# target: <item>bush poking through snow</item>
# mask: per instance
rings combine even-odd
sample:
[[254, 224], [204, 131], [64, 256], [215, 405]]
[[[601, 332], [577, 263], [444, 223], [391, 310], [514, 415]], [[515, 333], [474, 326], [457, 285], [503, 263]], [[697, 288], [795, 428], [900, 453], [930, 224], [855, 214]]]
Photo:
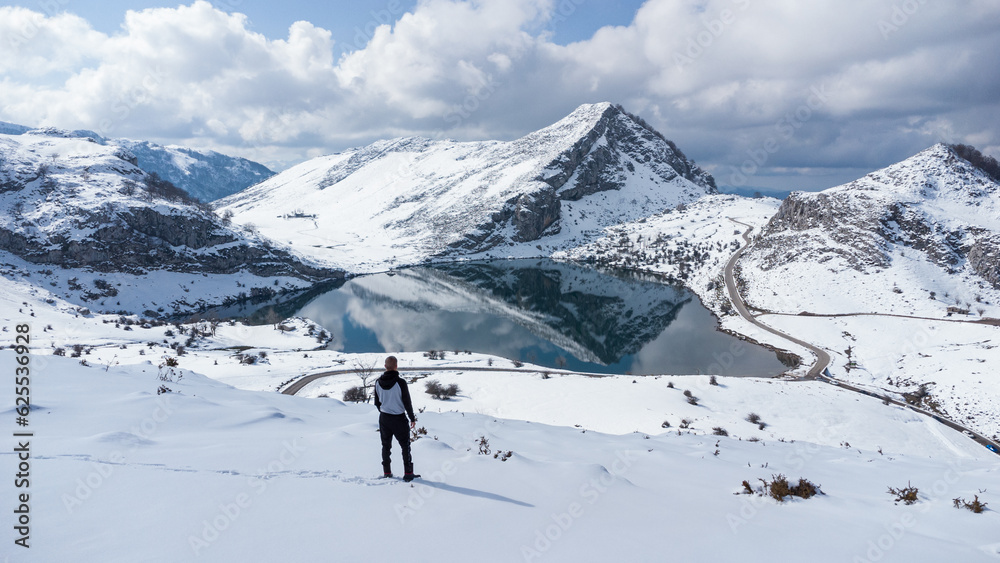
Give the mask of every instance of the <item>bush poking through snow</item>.
[[416, 428], [411, 431], [410, 440], [411, 443], [415, 442], [423, 436], [425, 436], [429, 433], [425, 427], [419, 427], [421, 428]]
[[713, 428], [713, 435], [722, 436], [729, 436], [728, 431], [721, 427], [718, 426]]
[[961, 498], [957, 498], [953, 499], [954, 507], [957, 508], [965, 508], [977, 514], [984, 512], [988, 503], [984, 503], [979, 500], [976, 494], [974, 499], [971, 503]]
[[918, 498], [918, 488], [913, 486], [908, 482], [906, 487], [898, 489], [891, 487], [888, 488], [888, 493], [895, 496], [895, 503], [903, 502], [906, 505], [911, 505], [917, 502]]
[[477, 443], [479, 447], [479, 455], [489, 455], [491, 452], [488, 439], [484, 436], [481, 436]]
[[777, 475], [772, 475], [772, 481], [769, 482], [763, 479], [759, 479], [763, 485], [755, 491], [752, 491], [748, 481], [743, 481], [744, 490], [749, 494], [754, 492], [762, 496], [768, 496], [780, 502], [784, 502], [786, 497], [790, 496], [794, 496], [807, 499], [818, 494], [822, 494], [820, 487], [803, 478], [800, 478], [798, 484], [793, 487], [782, 473]]
[[459, 387], [455, 384], [450, 384], [446, 386], [441, 385], [437, 380], [431, 380], [426, 383], [426, 393], [429, 394], [436, 399], [443, 400], [449, 399], [457, 396], [460, 391]]
[[365, 388], [357, 385], [346, 390], [343, 395], [343, 401], [348, 402], [367, 402], [368, 398]]

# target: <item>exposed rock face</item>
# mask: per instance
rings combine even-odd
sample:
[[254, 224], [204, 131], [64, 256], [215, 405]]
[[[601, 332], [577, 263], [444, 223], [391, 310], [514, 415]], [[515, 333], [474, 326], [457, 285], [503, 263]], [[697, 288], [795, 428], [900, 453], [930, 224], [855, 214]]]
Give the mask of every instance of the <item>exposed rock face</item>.
[[[511, 246], [532, 247], [543, 252], [587, 239], [602, 228], [638, 219], [717, 192], [713, 179], [646, 123], [611, 103], [584, 104], [556, 123], [513, 140], [462, 142], [413, 138], [392, 139], [304, 162], [240, 193], [218, 201], [218, 210], [232, 212], [236, 223], [254, 223], [264, 235], [295, 247], [297, 253], [338, 265], [354, 263], [370, 267], [373, 254], [352, 250], [373, 239], [395, 265], [419, 263], [427, 258], [475, 254]], [[287, 218], [302, 209], [312, 214], [309, 232], [295, 231]]]
[[994, 235], [979, 238], [971, 247], [968, 253], [968, 258], [970, 265], [976, 273], [987, 281], [995, 288], [1000, 289], [1000, 236]]
[[[609, 106], [590, 132], [546, 167], [558, 170], [557, 174], [541, 179], [560, 192], [560, 199], [573, 200], [602, 191], [621, 189], [627, 180], [626, 171], [630, 166], [634, 168], [630, 161], [649, 164], [658, 177], [667, 182], [679, 176], [705, 188], [706, 193], [717, 193], [714, 178], [686, 158], [673, 142], [666, 139], [641, 119], [627, 112], [620, 106]], [[567, 186], [568, 181], [575, 176], [576, 180]]]
[[173, 197], [135, 165], [136, 157], [128, 150], [114, 144], [104, 145], [89, 136], [55, 130], [0, 138], [0, 248], [33, 263], [108, 272], [139, 274], [152, 270], [198, 273], [228, 274], [243, 271], [260, 276], [290, 276], [309, 281], [341, 277], [343, 272], [313, 267], [298, 260], [286, 251], [275, 249], [265, 240], [234, 230], [205, 208], [180, 197]]
[[[793, 193], [783, 202], [778, 211], [763, 229], [755, 248], [765, 255], [761, 265], [767, 270], [796, 260], [810, 260], [827, 261], [834, 257], [842, 258], [849, 267], [860, 270], [870, 266], [886, 267], [889, 262], [884, 238], [872, 235], [881, 232], [881, 223], [877, 217], [859, 216], [851, 204], [826, 193], [813, 194]], [[820, 244], [802, 244], [802, 239], [812, 240]], [[829, 242], [819, 242], [824, 237], [829, 237]]]
[[[677, 147], [641, 119], [625, 111], [622, 106], [608, 105], [589, 131], [545, 166], [544, 171], [530, 180], [538, 185], [532, 193], [519, 195], [509, 200], [504, 209], [479, 226], [479, 233], [496, 231], [509, 221], [515, 232], [514, 241], [519, 242], [535, 241], [543, 236], [558, 233], [563, 201], [575, 201], [600, 192], [624, 189], [631, 173], [636, 171], [636, 163], [645, 165], [664, 185], [680, 177], [695, 184], [709, 194], [718, 193], [713, 177], [687, 159]], [[473, 250], [484, 250], [503, 240], [496, 237], [480, 236], [473, 233], [451, 246]]]
[[949, 274], [959, 273], [968, 265], [973, 272], [997, 287], [1000, 258], [1000, 226], [997, 222], [1000, 186], [943, 145], [937, 145], [903, 162], [844, 185], [817, 193], [796, 192], [790, 195], [762, 231], [752, 250], [761, 268], [768, 270], [794, 262], [806, 260], [822, 263], [835, 260], [844, 266], [862, 272], [869, 268], [886, 268], [891, 265], [894, 250], [911, 249]]

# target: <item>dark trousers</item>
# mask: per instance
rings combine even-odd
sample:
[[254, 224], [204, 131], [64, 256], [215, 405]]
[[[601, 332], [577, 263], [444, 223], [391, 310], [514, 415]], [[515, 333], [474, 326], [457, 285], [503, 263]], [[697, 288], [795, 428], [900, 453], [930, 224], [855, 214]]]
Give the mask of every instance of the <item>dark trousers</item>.
[[382, 447], [382, 465], [385, 473], [391, 473], [391, 448], [393, 437], [401, 445], [404, 473], [408, 474], [413, 473], [413, 466], [410, 449], [409, 423], [405, 415], [396, 415], [380, 413], [379, 420], [379, 425]]

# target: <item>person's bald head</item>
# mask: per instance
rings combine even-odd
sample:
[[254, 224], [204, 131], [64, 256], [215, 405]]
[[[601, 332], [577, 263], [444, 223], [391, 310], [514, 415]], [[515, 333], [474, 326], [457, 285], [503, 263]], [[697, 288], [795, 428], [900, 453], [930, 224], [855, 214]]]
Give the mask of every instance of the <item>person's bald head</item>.
[[397, 357], [393, 356], [388, 356], [385, 360], [384, 367], [385, 365], [386, 370], [396, 370], [398, 365]]

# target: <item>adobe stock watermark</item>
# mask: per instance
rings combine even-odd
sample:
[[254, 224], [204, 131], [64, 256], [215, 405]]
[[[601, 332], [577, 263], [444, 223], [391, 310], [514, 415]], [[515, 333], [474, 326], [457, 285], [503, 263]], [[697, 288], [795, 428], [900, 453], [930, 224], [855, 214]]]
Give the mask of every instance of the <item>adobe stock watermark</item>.
[[[437, 488], [417, 482], [414, 486], [405, 504], [401, 503], [394, 504], [394, 511], [399, 522], [403, 523], [409, 518], [417, 514], [437, 492]], [[426, 479], [436, 482], [445, 482], [446, 477], [452, 477], [457, 473], [459, 468], [457, 464], [469, 461], [476, 455], [471, 447], [464, 454], [458, 457], [444, 461], [438, 469], [426, 475]], [[485, 424], [474, 431], [468, 437], [474, 441], [482, 437], [491, 438], [495, 436], [493, 429], [499, 425], [493, 420], [488, 420]]]
[[565, 509], [559, 512], [550, 514], [549, 522], [537, 529], [532, 540], [521, 545], [520, 551], [523, 561], [528, 562], [538, 559], [551, 550], [554, 545], [574, 526], [575, 522], [586, 515], [588, 506], [594, 506], [609, 489], [630, 470], [638, 456], [634, 450], [620, 450], [615, 453], [615, 457], [607, 472], [582, 484], [578, 490], [577, 498], [566, 505]]
[[98, 132], [103, 136], [110, 134], [117, 125], [128, 119], [137, 107], [148, 104], [154, 99], [154, 95], [165, 80], [165, 74], [161, 67], [157, 65], [145, 74], [139, 84], [131, 87], [117, 97], [110, 107], [112, 116], [100, 122]]
[[211, 0], [211, 5], [218, 10], [229, 13], [234, 11], [243, 5], [243, 0]]
[[918, 13], [923, 6], [927, 4], [927, 0], [907, 0], [893, 5], [891, 12], [888, 18], [880, 19], [877, 24], [879, 30], [882, 35], [884, 40], [888, 40], [892, 34], [897, 32], [911, 21], [911, 17]]
[[467, 119], [480, 109], [482, 103], [488, 100], [496, 91], [499, 84], [491, 73], [484, 77], [480, 77], [478, 85], [468, 93], [460, 103], [453, 105], [445, 111], [442, 117], [452, 128], [458, 127]]
[[73, 494], [64, 493], [61, 499], [67, 512], [71, 514], [93, 496], [95, 492], [105, 485], [113, 474], [116, 466], [125, 465], [126, 454], [135, 451], [143, 442], [148, 440], [170, 417], [173, 412], [170, 395], [164, 395], [156, 398], [156, 407], [149, 416], [130, 428], [130, 433], [137, 438], [127, 450], [115, 450], [109, 455], [107, 461], [91, 461], [92, 470], [84, 477], [77, 478]]
[[[806, 442], [796, 441], [793, 446], [793, 450], [786, 455], [784, 461], [785, 466], [794, 471], [801, 471], [810, 460], [823, 450], [822, 443], [833, 443], [836, 439], [831, 428], [833, 420], [820, 420], [817, 434], [818, 442]], [[757, 515], [760, 507], [773, 504], [769, 497], [754, 494], [752, 495], [742, 495], [741, 506], [737, 512], [730, 512], [726, 514], [726, 521], [733, 535], [738, 534], [741, 528], [749, 524]]]
[[[898, 369], [898, 361], [909, 356], [917, 355], [928, 348], [932, 343], [933, 336], [927, 327], [918, 324], [916, 329], [907, 335], [895, 354], [885, 354], [870, 357], [862, 353], [858, 355], [860, 362], [860, 367], [868, 371], [873, 377], [892, 379], [894, 374]], [[908, 324], [912, 326], [913, 322]]]
[[355, 26], [351, 43], [344, 43], [340, 51], [341, 55], [353, 51], [364, 49], [369, 43], [380, 26], [393, 24], [404, 11], [401, 0], [390, 0], [382, 9], [372, 10], [369, 11], [370, 19], [364, 24], [360, 26]]
[[[738, 12], [731, 8], [723, 8], [716, 16], [711, 18], [704, 16], [700, 18], [703, 29], [693, 35], [688, 37], [682, 51], [674, 50], [673, 59], [679, 71], [683, 71], [687, 67], [693, 65], [695, 61], [706, 53], [724, 33], [734, 25], [738, 19]], [[750, 0], [730, 0], [740, 12], [747, 10], [751, 4]]]
[[768, 137], [756, 148], [747, 149], [748, 158], [738, 168], [734, 168], [730, 176], [730, 184], [734, 186], [742, 186], [746, 184], [749, 178], [755, 175], [769, 161], [770, 157], [781, 149], [783, 143], [790, 141], [796, 134], [817, 112], [828, 104], [831, 93], [826, 85], [814, 85], [809, 88], [809, 93], [804, 102], [780, 118], [773, 126], [774, 133]]
[[[17, 33], [8, 38], [8, 47], [16, 53], [19, 51], [22, 46], [30, 42], [36, 38], [40, 32], [44, 22], [43, 17], [39, 16], [31, 19], [19, 29]], [[40, 0], [35, 4], [44, 16], [54, 17], [63, 11], [64, 7], [70, 4], [70, 0]]]
[[887, 554], [904, 540], [909, 530], [916, 526], [918, 522], [918, 515], [926, 514], [931, 508], [932, 504], [941, 499], [947, 499], [954, 486], [961, 478], [961, 460], [949, 462], [949, 467], [942, 476], [931, 485], [931, 497], [924, 501], [920, 501], [916, 507], [901, 507], [905, 512], [898, 518], [889, 524], [883, 526], [884, 532], [867, 542], [865, 552], [852, 558], [852, 563], [875, 563], [883, 560]]
[[199, 534], [191, 534], [188, 538], [189, 544], [195, 556], [200, 556], [204, 550], [208, 548], [221, 537], [222, 533], [231, 527], [247, 511], [252, 507], [255, 498], [263, 494], [268, 488], [268, 475], [284, 471], [300, 457], [305, 450], [294, 439], [290, 442], [286, 441], [282, 444], [283, 450], [263, 468], [258, 469], [258, 474], [248, 477], [246, 489], [233, 496], [229, 502], [218, 503], [218, 509], [215, 515], [202, 521], [202, 528]]

